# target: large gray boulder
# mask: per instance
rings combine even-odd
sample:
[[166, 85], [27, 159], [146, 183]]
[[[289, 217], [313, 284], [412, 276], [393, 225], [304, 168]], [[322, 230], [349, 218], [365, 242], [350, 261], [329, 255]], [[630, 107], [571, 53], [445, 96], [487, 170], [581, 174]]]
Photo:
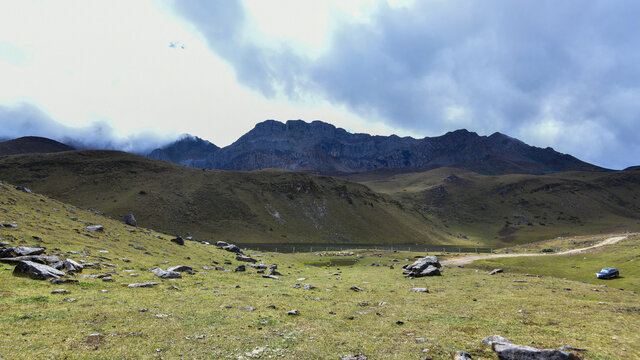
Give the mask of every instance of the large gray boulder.
[[240, 261], [250, 263], [256, 263], [257, 261], [257, 260], [252, 258], [248, 256], [241, 255], [237, 255], [236, 258], [237, 261]]
[[572, 353], [565, 351], [549, 349], [539, 349], [527, 346], [514, 344], [510, 341], [498, 335], [492, 335], [482, 340], [483, 343], [490, 345], [500, 360], [581, 360], [578, 356]]
[[20, 261], [16, 266], [14, 270], [13, 274], [17, 276], [27, 276], [33, 279], [40, 280], [45, 280], [51, 278], [58, 278], [67, 274], [50, 266], [29, 261]]
[[14, 264], [14, 265], [21, 261], [30, 261], [47, 265], [51, 265], [60, 262], [60, 259], [56, 256], [31, 255], [26, 256], [21, 256], [9, 258], [0, 258], [0, 263]]
[[418, 259], [412, 264], [406, 267], [403, 273], [408, 277], [412, 278], [428, 276], [434, 276], [441, 275], [439, 269], [441, 266], [436, 256], [428, 256], [423, 258]]
[[192, 267], [184, 265], [179, 265], [177, 266], [170, 267], [166, 270], [168, 271], [179, 272], [185, 272], [191, 275], [194, 275], [195, 273]]
[[137, 227], [137, 222], [133, 214], [129, 214], [125, 216], [123, 220], [126, 224], [135, 227]]
[[165, 279], [178, 278], [182, 278], [182, 276], [179, 272], [173, 271], [167, 271], [160, 269], [162, 268], [155, 267], [149, 270], [149, 271], [153, 273], [155, 275], [161, 278]]
[[13, 247], [0, 251], [0, 258], [9, 258], [22, 256], [39, 255], [44, 253], [46, 249], [41, 247], [19, 247]]
[[221, 248], [224, 250], [238, 254], [242, 254], [242, 250], [237, 246], [233, 244], [228, 244], [230, 245], [224, 246]]
[[82, 272], [84, 266], [70, 259], [66, 259], [62, 262], [62, 266], [61, 268], [69, 272]]

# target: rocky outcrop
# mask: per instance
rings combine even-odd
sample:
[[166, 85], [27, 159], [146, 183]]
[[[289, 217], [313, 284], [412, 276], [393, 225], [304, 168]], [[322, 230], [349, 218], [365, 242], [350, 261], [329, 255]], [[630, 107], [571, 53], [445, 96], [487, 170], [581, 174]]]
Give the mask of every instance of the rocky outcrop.
[[45, 280], [51, 278], [58, 278], [67, 274], [50, 266], [37, 263], [29, 261], [21, 261], [15, 266], [13, 274], [17, 276], [26, 276], [38, 280]]
[[438, 260], [436, 256], [426, 256], [428, 257], [421, 258], [417, 260], [412, 264], [405, 267], [403, 273], [405, 275], [409, 278], [413, 278], [429, 276], [437, 276], [441, 275], [440, 270], [441, 265]]

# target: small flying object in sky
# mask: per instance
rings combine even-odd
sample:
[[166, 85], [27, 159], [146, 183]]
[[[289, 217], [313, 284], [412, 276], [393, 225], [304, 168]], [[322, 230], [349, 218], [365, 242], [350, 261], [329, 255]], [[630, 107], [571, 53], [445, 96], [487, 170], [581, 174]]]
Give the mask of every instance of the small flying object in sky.
[[184, 50], [185, 48], [184, 44], [178, 41], [171, 41], [169, 45], [170, 48], [177, 48]]

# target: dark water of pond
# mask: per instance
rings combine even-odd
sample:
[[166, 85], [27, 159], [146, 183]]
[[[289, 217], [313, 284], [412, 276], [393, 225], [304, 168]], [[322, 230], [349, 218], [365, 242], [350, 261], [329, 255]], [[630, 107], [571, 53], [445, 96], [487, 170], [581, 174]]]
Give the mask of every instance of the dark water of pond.
[[420, 252], [442, 252], [465, 253], [488, 253], [492, 252], [492, 248], [482, 247], [474, 248], [453, 246], [431, 245], [390, 245], [360, 244], [294, 244], [278, 243], [248, 244], [236, 243], [236, 245], [243, 249], [262, 251], [286, 253], [305, 252], [342, 251], [361, 249], [386, 250], [411, 251]]
[[337, 258], [333, 258], [323, 262], [317, 262], [307, 263], [305, 264], [309, 266], [322, 267], [329, 267], [348, 266], [356, 264], [358, 261], [358, 259], [354, 259], [344, 258], [345, 259]]

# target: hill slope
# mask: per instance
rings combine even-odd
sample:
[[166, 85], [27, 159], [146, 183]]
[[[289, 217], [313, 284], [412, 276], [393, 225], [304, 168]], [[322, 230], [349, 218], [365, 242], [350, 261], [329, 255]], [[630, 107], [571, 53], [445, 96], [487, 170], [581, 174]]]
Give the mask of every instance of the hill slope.
[[[317, 172], [328, 174], [365, 172], [376, 169], [398, 169], [409, 171], [447, 166], [467, 169], [486, 174], [524, 173], [539, 174], [573, 170], [590, 171], [600, 171], [604, 169], [581, 161], [569, 155], [559, 153], [550, 148], [543, 149], [531, 146], [511, 137], [498, 133], [488, 136], [481, 136], [465, 130], [459, 130], [437, 137], [418, 139], [394, 136], [373, 136], [366, 134], [353, 134], [327, 123], [316, 121], [309, 123], [300, 120], [283, 122], [269, 120], [258, 124], [249, 132], [227, 147], [209, 150], [209, 156], [198, 155], [192, 159], [201, 167], [230, 170], [251, 170], [271, 168]], [[198, 152], [201, 145], [184, 139], [148, 155], [153, 158], [160, 158], [159, 154], [171, 151], [186, 154], [194, 149]], [[186, 164], [184, 159], [176, 156], [165, 158], [170, 161]]]
[[[280, 280], [266, 279], [231, 253], [191, 241], [182, 246], [169, 241], [171, 237], [142, 228], [132, 229], [119, 221], [115, 221], [38, 194], [27, 194], [0, 182], [1, 223], [13, 223], [18, 227], [0, 227], [0, 248], [19, 246], [46, 246], [46, 254], [87, 264], [80, 274], [64, 277], [79, 282], [57, 284], [12, 275], [14, 266], [3, 262], [0, 277], [0, 357], [7, 359], [122, 359], [126, 358], [203, 359], [336, 359], [343, 355], [363, 353], [370, 359], [424, 359], [425, 348], [434, 359], [450, 359], [457, 350], [467, 350], [474, 359], [498, 359], [494, 353], [479, 340], [497, 333], [516, 343], [555, 349], [566, 345], [587, 350], [578, 353], [583, 360], [637, 359], [640, 354], [640, 333], [632, 330], [637, 322], [640, 301], [637, 293], [617, 289], [621, 281], [607, 281], [607, 288], [592, 285], [606, 283], [592, 279], [592, 284], [547, 276], [529, 277], [507, 271], [492, 276], [472, 268], [444, 267], [443, 276], [407, 280], [398, 265], [421, 253], [382, 251], [356, 251], [349, 257], [321, 256], [311, 253], [286, 254], [246, 252], [267, 265], [279, 264]], [[570, 280], [592, 272], [611, 259], [625, 261], [630, 270], [640, 254], [637, 237], [609, 250], [602, 246], [601, 253], [587, 253], [574, 260], [548, 255], [538, 257], [559, 263]], [[191, 266], [194, 274], [183, 272], [180, 279], [163, 279], [148, 271], [153, 267], [166, 268], [178, 265]], [[329, 266], [329, 260], [352, 260], [353, 266]], [[549, 269], [534, 263], [527, 273], [538, 274]], [[157, 283], [149, 288], [129, 288], [127, 283]], [[90, 224], [104, 225], [104, 231], [92, 233], [85, 228]], [[410, 292], [414, 287], [428, 287], [429, 293]], [[518, 264], [499, 264], [507, 269], [520, 270]], [[245, 265], [245, 271], [231, 271], [240, 265]], [[356, 293], [349, 287], [359, 286], [364, 290]], [[296, 308], [298, 317], [285, 314]], [[327, 266], [308, 266], [321, 262]], [[313, 285], [306, 289], [300, 283]], [[498, 305], [501, 316], [495, 316]], [[631, 279], [634, 273], [624, 272]]]
[[179, 234], [189, 233], [198, 238], [208, 240], [229, 240], [242, 243], [302, 243], [419, 244], [468, 243], [462, 239], [455, 240], [444, 232], [427, 216], [406, 208], [391, 198], [376, 193], [361, 185], [329, 177], [319, 177], [306, 173], [274, 171], [239, 172], [207, 171], [185, 167], [120, 152], [108, 151], [75, 151], [57, 154], [19, 155], [0, 159], [0, 179], [28, 187], [37, 192], [87, 208], [91, 207], [117, 218], [133, 212], [140, 225]]
[[11, 155], [33, 153], [49, 153], [69, 151], [73, 150], [75, 148], [51, 139], [40, 137], [29, 136], [0, 142], [0, 155]]
[[376, 173], [351, 176], [350, 180], [364, 184], [376, 192], [385, 193], [417, 211], [439, 218], [451, 232], [482, 242], [492, 242], [503, 245], [533, 241], [564, 235], [604, 233], [640, 229], [640, 173], [636, 171], [594, 172], [567, 172], [540, 176], [520, 174], [489, 176], [459, 169], [442, 168], [420, 173], [387, 175]]

